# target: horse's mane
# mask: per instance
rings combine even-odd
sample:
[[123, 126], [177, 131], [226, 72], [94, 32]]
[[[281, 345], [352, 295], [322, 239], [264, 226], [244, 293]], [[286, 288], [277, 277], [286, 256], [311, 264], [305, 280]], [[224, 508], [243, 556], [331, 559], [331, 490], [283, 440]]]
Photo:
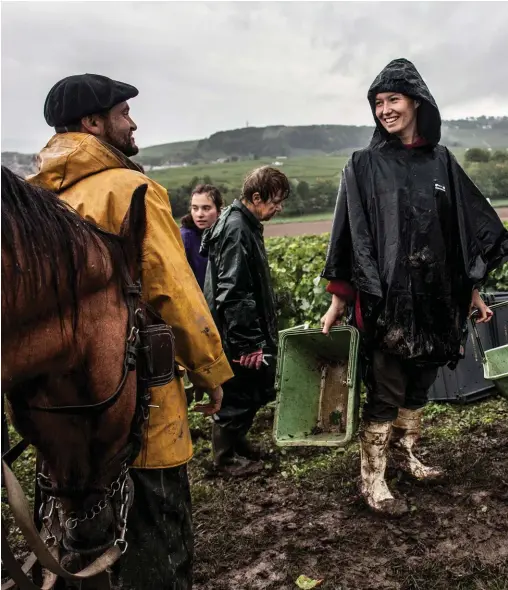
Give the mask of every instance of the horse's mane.
[[[5, 166], [1, 166], [2, 299], [6, 307], [4, 313], [8, 314], [15, 302], [21, 286], [34, 302], [38, 294], [50, 288], [58, 307], [61, 323], [64, 316], [64, 292], [68, 303], [69, 292], [71, 297], [70, 307], [74, 332], [77, 325], [79, 305], [79, 289], [82, 273], [86, 270], [90, 249], [98, 250], [102, 243], [110, 254], [114, 274], [120, 284], [126, 275], [127, 267], [121, 237], [107, 232], [82, 217], [70, 206], [52, 192], [30, 184], [18, 177]], [[7, 264], [12, 265], [11, 274], [13, 280], [7, 281]], [[107, 261], [102, 257], [104, 269]]]

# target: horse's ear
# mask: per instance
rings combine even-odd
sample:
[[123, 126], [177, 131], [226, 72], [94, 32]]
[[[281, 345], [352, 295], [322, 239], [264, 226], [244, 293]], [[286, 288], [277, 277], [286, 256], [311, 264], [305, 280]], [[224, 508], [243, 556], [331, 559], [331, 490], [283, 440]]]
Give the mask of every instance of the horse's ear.
[[120, 236], [124, 238], [124, 247], [130, 272], [134, 281], [141, 279], [143, 251], [143, 247], [146, 231], [146, 214], [145, 197], [148, 187], [146, 183], [136, 188], [132, 196], [131, 203], [129, 208], [122, 222], [120, 230]]

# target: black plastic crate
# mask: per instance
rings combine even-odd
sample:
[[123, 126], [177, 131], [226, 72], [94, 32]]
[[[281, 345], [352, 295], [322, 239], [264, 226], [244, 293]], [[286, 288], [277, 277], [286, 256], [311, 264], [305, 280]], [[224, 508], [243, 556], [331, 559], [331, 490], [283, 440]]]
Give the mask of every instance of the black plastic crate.
[[[445, 401], [459, 403], [470, 403], [489, 396], [497, 390], [492, 382], [484, 379], [483, 374], [483, 366], [477, 343], [473, 334], [471, 323], [468, 322], [469, 333], [465, 349], [465, 358], [461, 360], [453, 371], [446, 367], [442, 367], [439, 371], [437, 379], [429, 391], [429, 401]], [[478, 330], [483, 343], [486, 349], [496, 347], [495, 332], [492, 328], [493, 320], [488, 324], [478, 324]]]

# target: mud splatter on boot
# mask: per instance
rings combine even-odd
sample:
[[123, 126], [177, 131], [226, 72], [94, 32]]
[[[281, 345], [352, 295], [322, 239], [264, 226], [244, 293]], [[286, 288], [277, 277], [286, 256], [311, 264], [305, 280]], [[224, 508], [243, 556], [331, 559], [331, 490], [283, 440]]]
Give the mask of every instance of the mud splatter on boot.
[[393, 423], [391, 445], [395, 451], [393, 455], [395, 459], [402, 469], [417, 479], [423, 481], [440, 481], [445, 475], [444, 471], [438, 468], [424, 465], [413, 453], [413, 449], [420, 437], [421, 433], [421, 420], [423, 409], [413, 410], [399, 408], [398, 418]]
[[360, 436], [361, 446], [361, 492], [367, 504], [374, 511], [389, 516], [401, 516], [409, 511], [407, 504], [404, 500], [394, 498], [387, 486], [385, 478], [388, 445], [392, 426], [391, 422], [378, 423], [374, 422], [367, 422], [362, 425]]

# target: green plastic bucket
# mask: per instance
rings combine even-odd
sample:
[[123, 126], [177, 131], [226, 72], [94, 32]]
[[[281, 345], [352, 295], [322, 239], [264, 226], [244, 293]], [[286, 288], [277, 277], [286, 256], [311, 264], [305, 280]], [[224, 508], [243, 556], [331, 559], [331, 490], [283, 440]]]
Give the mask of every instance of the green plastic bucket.
[[483, 366], [485, 379], [492, 380], [496, 386], [500, 394], [507, 398], [508, 398], [508, 344], [500, 347], [486, 351], [485, 352], [485, 360]]
[[281, 446], [316, 446], [339, 447], [344, 446], [351, 440], [357, 429], [358, 421], [360, 387], [357, 372], [359, 340], [360, 336], [356, 328], [349, 326], [333, 327], [327, 337], [318, 329], [308, 329], [301, 327], [281, 331], [275, 387], [277, 394], [274, 428], [274, 441]]
[[[485, 379], [493, 381], [499, 393], [508, 399], [508, 345], [505, 345], [485, 351], [482, 344], [476, 325], [475, 318], [478, 312], [474, 312], [471, 317], [474, 331], [482, 359]], [[495, 312], [495, 309], [501, 307], [508, 305], [508, 300], [491, 306], [489, 308]]]

